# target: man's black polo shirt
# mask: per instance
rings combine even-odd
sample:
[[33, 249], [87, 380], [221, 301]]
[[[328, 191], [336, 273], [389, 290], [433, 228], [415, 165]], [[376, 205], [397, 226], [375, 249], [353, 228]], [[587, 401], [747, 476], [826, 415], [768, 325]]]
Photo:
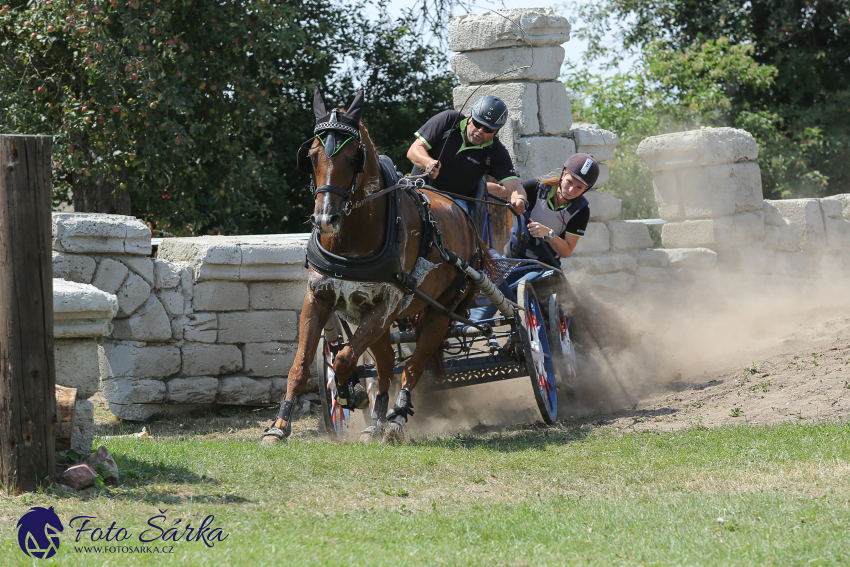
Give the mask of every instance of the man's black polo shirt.
[[[500, 183], [517, 177], [510, 155], [497, 136], [480, 146], [466, 146], [463, 134], [466, 128], [468, 119], [458, 111], [448, 110], [438, 114], [426, 122], [415, 134], [428, 148], [428, 154], [434, 159], [440, 159], [441, 164], [439, 176], [430, 183], [434, 188], [465, 195], [472, 196], [481, 178], [486, 174], [493, 175]], [[457, 120], [458, 124], [451, 128]]]

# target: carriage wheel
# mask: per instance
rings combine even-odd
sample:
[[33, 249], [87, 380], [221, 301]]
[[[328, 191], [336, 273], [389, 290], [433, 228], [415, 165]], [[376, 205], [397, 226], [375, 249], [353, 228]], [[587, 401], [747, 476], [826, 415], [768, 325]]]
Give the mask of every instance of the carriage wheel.
[[552, 362], [543, 309], [539, 302], [532, 286], [526, 279], [519, 283], [517, 294], [520, 306], [525, 310], [517, 314], [517, 320], [525, 356], [525, 360], [534, 391], [536, 401], [544, 422], [551, 425], [557, 420], [558, 406], [555, 373]]
[[572, 318], [568, 317], [563, 307], [560, 303], [557, 293], [551, 293], [548, 299], [548, 340], [559, 391], [569, 396], [574, 396], [577, 382], [577, 363], [575, 345], [570, 336], [570, 329], [572, 322]]
[[336, 314], [333, 314], [330, 321], [334, 331], [324, 330], [320, 339], [316, 355], [317, 374], [319, 379], [319, 394], [321, 405], [321, 416], [319, 420], [319, 428], [325, 432], [332, 441], [344, 441], [348, 439], [350, 421], [352, 417], [350, 410], [341, 408], [336, 401], [336, 383], [333, 370], [334, 354], [342, 349], [350, 338], [345, 332]]

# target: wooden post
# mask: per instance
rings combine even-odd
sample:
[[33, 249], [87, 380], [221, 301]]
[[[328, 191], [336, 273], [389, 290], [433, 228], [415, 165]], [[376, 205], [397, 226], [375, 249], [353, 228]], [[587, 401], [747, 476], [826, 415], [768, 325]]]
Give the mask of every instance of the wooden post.
[[42, 482], [52, 482], [55, 472], [54, 423], [55, 404], [55, 378], [53, 316], [51, 213], [51, 162], [52, 138], [47, 136], [0, 135], [0, 482], [7, 490], [32, 491]]

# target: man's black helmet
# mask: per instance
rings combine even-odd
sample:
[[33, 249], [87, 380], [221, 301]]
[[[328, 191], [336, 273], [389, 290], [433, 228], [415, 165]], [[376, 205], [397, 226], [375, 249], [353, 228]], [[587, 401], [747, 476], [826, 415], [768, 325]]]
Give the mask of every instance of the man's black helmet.
[[486, 95], [476, 100], [472, 107], [472, 116], [475, 121], [497, 131], [506, 123], [508, 115], [508, 110], [506, 104], [498, 97], [491, 95]]

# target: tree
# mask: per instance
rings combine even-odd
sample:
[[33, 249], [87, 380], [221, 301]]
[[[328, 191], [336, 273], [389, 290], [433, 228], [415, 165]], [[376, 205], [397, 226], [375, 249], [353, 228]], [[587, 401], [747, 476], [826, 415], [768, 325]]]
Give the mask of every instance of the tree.
[[[310, 103], [314, 86], [333, 86], [335, 73], [346, 75], [346, 55], [355, 54], [354, 65], [364, 57], [400, 84], [414, 88], [377, 108], [372, 120], [381, 125], [381, 112], [403, 108], [409, 123], [421, 122], [443, 96], [430, 89], [445, 89], [445, 75], [429, 80], [437, 54], [411, 40], [408, 25], [384, 19], [376, 24], [351, 16], [347, 9], [329, 0], [241, 0], [211, 4], [194, 0], [12, 0], [0, 10], [0, 132], [44, 133], [55, 136], [54, 169], [57, 201], [71, 192], [76, 210], [133, 214], [172, 234], [267, 233], [301, 230], [311, 207], [307, 176], [294, 168], [294, 157], [301, 142], [312, 136], [313, 116]], [[381, 37], [413, 49], [399, 56], [384, 48]], [[398, 138], [388, 137], [387, 144], [398, 144]]]
[[643, 51], [654, 45], [672, 55], [667, 70], [674, 86], [667, 94], [680, 93], [681, 81], [687, 81], [681, 61], [702, 57], [701, 48], [709, 41], [728, 41], [729, 45], [746, 46], [749, 58], [759, 67], [773, 72], [768, 85], [757, 80], [747, 87], [740, 85], [735, 75], [706, 77], [721, 90], [729, 106], [712, 110], [702, 118], [707, 125], [740, 127], [750, 131], [759, 143], [765, 193], [771, 197], [820, 196], [844, 191], [850, 181], [850, 116], [847, 110], [850, 99], [850, 3], [846, 0], [755, 0], [749, 3], [729, 0], [707, 3], [694, 0], [606, 0], [597, 3], [574, 7], [586, 25], [576, 34], [590, 41], [586, 59], [606, 66], [622, 58], [622, 50]]

